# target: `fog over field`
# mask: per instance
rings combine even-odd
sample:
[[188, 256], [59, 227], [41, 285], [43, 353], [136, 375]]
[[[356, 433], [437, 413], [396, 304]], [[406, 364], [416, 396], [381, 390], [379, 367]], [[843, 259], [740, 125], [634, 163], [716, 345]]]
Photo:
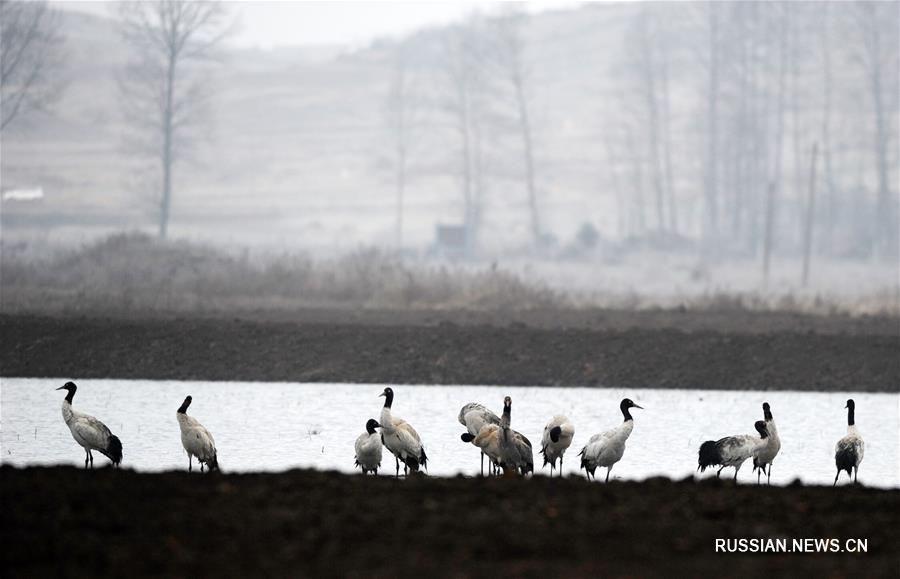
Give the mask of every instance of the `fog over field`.
[[[235, 300], [268, 295], [278, 303], [324, 303], [331, 287], [350, 295], [339, 303], [385, 306], [539, 307], [550, 305], [783, 308], [817, 312], [898, 313], [900, 300], [898, 169], [900, 2], [567, 3], [562, 6], [481, 3], [385, 34], [378, 23], [342, 45], [298, 36], [251, 45], [247, 35], [272, 7], [269, 3], [209, 4], [151, 3], [77, 6], [4, 2], [2, 159], [2, 307], [8, 311], [113, 298], [144, 307], [164, 307], [139, 296], [158, 287], [201, 301], [226, 294]], [[180, 19], [197, 27], [180, 44], [168, 78], [164, 26]], [[291, 15], [316, 21], [313, 3], [293, 5]], [[31, 21], [39, 34], [29, 48], [16, 44]], [[347, 20], [360, 6], [348, 3]]]

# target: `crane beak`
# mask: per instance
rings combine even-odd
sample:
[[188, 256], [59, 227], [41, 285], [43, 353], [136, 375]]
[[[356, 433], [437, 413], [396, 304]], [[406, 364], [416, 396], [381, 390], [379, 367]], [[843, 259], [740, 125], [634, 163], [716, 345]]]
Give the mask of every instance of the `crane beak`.
[[381, 424], [376, 422], [376, 425], [375, 423], [374, 428], [381, 428]]
[[66, 388], [66, 386], [62, 386], [60, 387], [54, 390], [65, 390]]
[[382, 397], [386, 396], [386, 395], [383, 391], [382, 393], [378, 395], [378, 397]]
[[645, 409], [643, 407], [636, 404], [633, 404], [633, 408], [641, 409]]

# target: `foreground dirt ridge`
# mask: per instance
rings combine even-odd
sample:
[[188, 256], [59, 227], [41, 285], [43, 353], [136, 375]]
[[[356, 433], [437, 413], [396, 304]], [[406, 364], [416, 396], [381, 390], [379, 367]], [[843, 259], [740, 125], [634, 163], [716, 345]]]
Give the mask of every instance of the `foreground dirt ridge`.
[[897, 391], [900, 386], [900, 328], [893, 319], [814, 318], [784, 314], [722, 316], [668, 312], [635, 314], [596, 312], [570, 327], [564, 324], [574, 313], [559, 313], [554, 324], [551, 312], [522, 314], [529, 324], [512, 315], [500, 326], [495, 314], [458, 313], [460, 323], [451, 322], [452, 312], [402, 312], [393, 317], [387, 312], [295, 312], [283, 320], [209, 317], [133, 319], [0, 315], [0, 374], [5, 376], [42, 377], [266, 381], [577, 386], [844, 391]]
[[[900, 491], [851, 487], [761, 487], [711, 480], [701, 482], [652, 479], [641, 482], [589, 483], [580, 478], [480, 479], [415, 477], [408, 480], [312, 471], [232, 475], [173, 473], [148, 474], [106, 469], [87, 471], [68, 467], [19, 469], [3, 466], [1, 502], [6, 523], [2, 530], [4, 569], [14, 575], [66, 575], [331, 576], [484, 576], [491, 575], [587, 577], [601, 575], [663, 576], [706, 575], [756, 576], [774, 568], [788, 575], [887, 576], [896, 571], [896, 547], [900, 538]], [[868, 538], [868, 553], [716, 554], [715, 538], [780, 538]]]

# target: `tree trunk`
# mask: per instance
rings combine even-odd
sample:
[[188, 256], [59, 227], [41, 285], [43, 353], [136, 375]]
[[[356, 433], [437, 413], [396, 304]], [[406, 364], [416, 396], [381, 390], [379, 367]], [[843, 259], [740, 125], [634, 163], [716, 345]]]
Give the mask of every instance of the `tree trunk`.
[[406, 167], [405, 169], [406, 157], [405, 147], [402, 143], [398, 143], [397, 175], [396, 190], [397, 197], [396, 202], [396, 248], [399, 253], [402, 253], [403, 247], [403, 223], [404, 201], [406, 174]]
[[665, 200], [663, 188], [663, 179], [661, 170], [659, 128], [659, 114], [657, 100], [655, 76], [655, 64], [653, 56], [650, 34], [647, 21], [648, 16], [645, 12], [641, 18], [640, 27], [640, 41], [642, 57], [644, 100], [648, 115], [647, 121], [647, 144], [650, 154], [649, 162], [655, 199], [656, 222], [658, 232], [666, 229], [665, 210]]
[[668, 79], [668, 65], [667, 58], [664, 54], [661, 64], [662, 123], [662, 142], [664, 150], [665, 178], [668, 201], [669, 228], [673, 234], [678, 234], [677, 202], [674, 181], [675, 181], [672, 161], [671, 148], [670, 115], [670, 99]]
[[897, 224], [898, 216], [894, 206], [894, 200], [891, 194], [888, 173], [888, 137], [885, 125], [885, 116], [882, 91], [882, 71], [880, 65], [880, 41], [877, 24], [871, 27], [872, 31], [873, 57], [870, 66], [871, 90], [873, 96], [876, 128], [875, 149], [878, 178], [878, 216], [879, 231], [878, 242], [880, 257], [885, 258], [894, 257], [897, 253]]
[[[801, 135], [801, 116], [800, 81], [798, 37], [800, 33], [800, 26], [793, 30], [789, 29], [790, 48], [790, 63], [791, 75], [790, 79], [791, 97], [791, 117], [794, 175], [793, 197], [799, 202], [802, 196], [804, 176], [803, 149]], [[793, 222], [794, 216], [790, 215], [786, 218]]]
[[176, 56], [173, 52], [169, 57], [165, 91], [165, 101], [163, 113], [163, 140], [162, 163], [163, 178], [159, 220], [159, 237], [163, 239], [167, 238], [170, 213], [172, 187], [173, 151], [173, 117], [174, 113], [173, 108], [176, 60]]
[[406, 175], [408, 127], [406, 122], [409, 104], [407, 98], [406, 65], [401, 47], [396, 54], [393, 95], [394, 135], [395, 140], [396, 220], [395, 242], [397, 254], [402, 254], [403, 246], [403, 227], [404, 199], [406, 183]]
[[816, 177], [817, 145], [813, 145], [809, 182], [809, 190], [804, 227], [804, 245], [802, 279], [802, 284], [804, 287], [808, 284], [813, 236], [813, 228], [815, 209]]
[[[758, 255], [761, 237], [761, 227], [768, 188], [768, 150], [767, 145], [768, 135], [767, 124], [769, 104], [768, 96], [765, 90], [758, 88], [760, 84], [761, 71], [769, 69], [768, 62], [761, 62], [752, 57], [748, 71], [749, 78], [748, 83], [751, 88], [750, 113], [751, 148], [749, 165], [747, 209], [748, 213], [747, 234], [747, 246], [754, 256]], [[764, 46], [771, 46], [770, 31], [766, 26], [762, 39], [751, 36], [751, 56], [756, 53], [757, 43], [761, 42]], [[759, 16], [757, 4], [749, 3], [749, 23], [753, 30], [758, 29]]]
[[705, 229], [706, 237], [713, 239], [717, 236], [718, 224], [717, 171], [718, 159], [717, 155], [718, 89], [719, 82], [718, 75], [718, 35], [719, 21], [718, 6], [711, 2], [708, 6], [709, 14], [709, 54], [708, 105], [706, 172], [705, 186], [706, 218], [707, 225]]
[[628, 233], [628, 212], [625, 192], [622, 190], [618, 176], [618, 160], [613, 147], [607, 138], [605, 145], [607, 156], [607, 167], [611, 183], [615, 196], [617, 208], [617, 232], [619, 237], [624, 239]]
[[524, 152], [524, 163], [526, 175], [526, 184], [530, 217], [530, 225], [534, 244], [540, 243], [541, 233], [537, 202], [533, 149], [533, 145], [529, 115], [522, 81], [517, 76], [513, 82], [515, 90]]
[[645, 205], [644, 198], [644, 179], [642, 159], [638, 152], [634, 142], [633, 136], [629, 132], [628, 137], [628, 150], [631, 157], [633, 175], [632, 179], [634, 186], [634, 194], [632, 200], [633, 213], [631, 215], [630, 229], [632, 234], [643, 235], [646, 230]]
[[747, 35], [745, 30], [742, 26], [739, 40], [740, 46], [739, 81], [738, 87], [739, 97], [737, 120], [737, 141], [735, 146], [734, 167], [735, 178], [734, 189], [734, 199], [731, 218], [732, 235], [737, 239], [741, 239], [743, 224], [745, 188], [746, 154], [748, 147], [748, 119], [747, 104], [748, 90]]
[[470, 117], [470, 105], [468, 92], [465, 86], [460, 83], [459, 92], [459, 104], [460, 108], [458, 121], [460, 134], [464, 205], [465, 251], [467, 255], [471, 254], [473, 247], [474, 212], [472, 151]]
[[781, 22], [779, 49], [779, 63], [777, 117], [776, 125], [774, 167], [773, 175], [769, 184], [766, 203], [764, 241], [763, 254], [763, 284], [767, 287], [770, 271], [770, 263], [773, 250], [775, 225], [777, 214], [776, 207], [781, 169], [783, 142], [784, 108], [785, 79], [787, 66], [787, 36], [789, 27], [791, 11], [790, 5], [786, 5], [784, 17]]
[[823, 57], [823, 110], [822, 133], [824, 172], [824, 180], [826, 200], [824, 231], [824, 244], [826, 255], [833, 255], [833, 242], [836, 211], [835, 189], [832, 168], [832, 155], [830, 137], [832, 86], [832, 77], [830, 47], [828, 28], [828, 3], [822, 3], [822, 14], [823, 24], [821, 49]]

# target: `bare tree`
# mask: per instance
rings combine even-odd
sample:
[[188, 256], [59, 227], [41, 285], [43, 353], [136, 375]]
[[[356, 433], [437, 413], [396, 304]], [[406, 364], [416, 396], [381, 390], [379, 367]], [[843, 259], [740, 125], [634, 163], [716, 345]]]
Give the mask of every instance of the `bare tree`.
[[187, 0], [155, 0], [143, 2], [127, 2], [119, 5], [124, 37], [134, 52], [134, 59], [120, 80], [123, 107], [129, 119], [143, 137], [152, 157], [158, 161], [162, 175], [159, 203], [159, 237], [165, 238], [168, 231], [175, 164], [188, 147], [190, 129], [201, 116], [209, 97], [198, 65], [212, 58], [215, 49], [228, 31], [224, 3]]
[[642, 108], [634, 118], [635, 122], [642, 126], [643, 142], [647, 151], [650, 177], [654, 192], [657, 231], [665, 230], [667, 226], [666, 209], [674, 213], [674, 204], [670, 198], [671, 174], [671, 161], [668, 146], [667, 115], [668, 104], [668, 71], [658, 32], [653, 25], [653, 11], [645, 5], [637, 17], [629, 38], [632, 44], [627, 52], [634, 55], [634, 61], [629, 63], [628, 70], [635, 83]]
[[707, 92], [707, 152], [705, 160], [705, 176], [704, 185], [706, 210], [705, 229], [708, 237], [716, 239], [718, 230], [718, 121], [720, 49], [720, 6], [715, 2], [710, 2], [707, 7], [708, 15], [709, 54]]
[[28, 2], [3, 0], [0, 4], [0, 130], [4, 130], [16, 119], [38, 111], [46, 110], [60, 95], [63, 84], [59, 71], [62, 61], [63, 39], [59, 29], [58, 14], [49, 8], [46, 2]]
[[751, 59], [754, 7], [749, 3], [737, 3], [729, 6], [731, 10], [727, 24], [733, 28], [728, 32], [732, 38], [732, 70], [736, 103], [733, 111], [728, 141], [731, 157], [728, 164], [731, 178], [726, 186], [731, 192], [730, 200], [731, 228], [732, 236], [739, 239], [742, 233], [748, 202], [748, 182], [752, 177], [749, 170], [751, 146], [753, 141], [752, 126], [752, 109], [753, 91], [751, 85]]
[[539, 243], [542, 235], [538, 207], [534, 152], [533, 123], [531, 111], [531, 94], [533, 85], [530, 67], [527, 58], [523, 29], [528, 17], [519, 10], [507, 10], [493, 21], [494, 29], [490, 36], [493, 41], [493, 55], [498, 71], [500, 79], [508, 85], [512, 97], [514, 122], [521, 141], [525, 184], [530, 217], [530, 229], [533, 241]]
[[833, 80], [830, 32], [829, 5], [826, 3], [821, 6], [820, 51], [822, 58], [822, 76], [823, 84], [822, 88], [823, 102], [821, 135], [822, 143], [826, 202], [825, 229], [824, 233], [826, 253], [830, 254], [833, 250], [833, 236], [836, 210], [835, 189], [835, 181], [832, 161], [831, 132], [831, 124], [833, 92]]
[[783, 14], [780, 20], [778, 52], [779, 63], [778, 70], [775, 140], [774, 145], [775, 149], [773, 162], [774, 168], [769, 181], [765, 205], [765, 212], [763, 248], [763, 282], [765, 286], [768, 282], [773, 248], [777, 215], [777, 206], [781, 175], [783, 147], [785, 107], [786, 79], [788, 64], [788, 35], [790, 28], [792, 11], [791, 5], [782, 5]]
[[441, 72], [447, 85], [446, 96], [440, 106], [448, 116], [459, 145], [457, 151], [459, 164], [457, 173], [461, 182], [464, 204], [464, 219], [467, 252], [471, 253], [475, 246], [481, 219], [481, 211], [484, 182], [483, 151], [484, 90], [483, 49], [479, 18], [475, 14], [465, 22], [454, 27], [447, 32], [440, 61]]
[[803, 263], [801, 280], [804, 287], [807, 285], [809, 277], [813, 239], [814, 218], [816, 203], [816, 177], [817, 143], [812, 148], [812, 157], [809, 182], [809, 190], [806, 207], [806, 213], [803, 228]]
[[409, 173], [410, 154], [416, 110], [416, 96], [413, 91], [409, 62], [409, 48], [404, 44], [399, 44], [394, 51], [387, 100], [387, 125], [391, 141], [389, 162], [393, 176], [396, 198], [395, 243], [398, 251], [402, 251], [403, 241], [404, 201]]
[[896, 256], [898, 252], [898, 216], [896, 200], [890, 189], [889, 149], [893, 131], [889, 128], [896, 125], [891, 117], [895, 115], [897, 107], [898, 35], [898, 7], [897, 2], [860, 2], [855, 5], [860, 44], [857, 56], [864, 69], [873, 108], [874, 134], [873, 145], [876, 164], [878, 187], [876, 220], [878, 229], [877, 239], [878, 247], [882, 256]]
[[661, 108], [661, 144], [663, 151], [663, 160], [665, 176], [665, 188], [668, 198], [669, 228], [673, 234], [678, 234], [678, 205], [672, 156], [671, 117], [671, 97], [669, 79], [669, 54], [670, 44], [666, 42], [658, 59]]

